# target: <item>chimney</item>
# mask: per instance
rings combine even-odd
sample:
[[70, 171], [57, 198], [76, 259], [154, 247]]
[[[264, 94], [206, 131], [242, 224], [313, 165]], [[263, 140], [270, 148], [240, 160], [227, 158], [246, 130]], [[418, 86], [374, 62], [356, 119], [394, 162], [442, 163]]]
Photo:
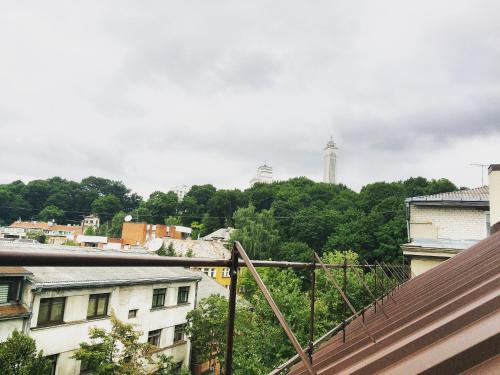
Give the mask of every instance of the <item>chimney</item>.
[[489, 185], [489, 193], [490, 215], [491, 234], [495, 233], [500, 231], [500, 164], [491, 164], [488, 169]]

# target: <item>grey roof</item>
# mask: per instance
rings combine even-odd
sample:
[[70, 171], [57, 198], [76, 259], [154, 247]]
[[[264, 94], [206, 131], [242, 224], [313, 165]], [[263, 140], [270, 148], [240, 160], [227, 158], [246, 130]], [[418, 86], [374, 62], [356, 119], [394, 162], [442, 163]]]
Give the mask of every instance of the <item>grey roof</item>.
[[198, 286], [197, 303], [198, 303], [205, 298], [215, 294], [220, 295], [228, 299], [229, 297], [229, 290], [202, 272], [200, 271], [193, 271], [196, 275], [201, 277], [201, 280]]
[[185, 257], [189, 249], [192, 251], [192, 257], [197, 258], [227, 259], [229, 259], [231, 255], [230, 251], [226, 249], [222, 243], [214, 241], [192, 240], [185, 240], [165, 238], [164, 240], [165, 248], [171, 244], [172, 244], [177, 255]]
[[112, 252], [116, 253], [135, 254], [152, 254], [149, 252], [144, 248], [138, 247], [133, 247], [129, 249], [115, 250], [117, 249], [101, 249], [93, 247], [70, 246], [66, 245], [45, 244], [13, 241], [11, 242], [4, 241], [0, 241], [0, 251], [5, 249], [12, 248], [19, 250], [33, 251], [44, 250], [67, 252], [99, 253], [107, 252], [108, 253]]
[[489, 205], [489, 191], [488, 186], [483, 186], [477, 188], [460, 190], [451, 192], [435, 194], [431, 195], [424, 196], [420, 196], [408, 198], [404, 201], [413, 203], [424, 202], [430, 203], [435, 202], [447, 202], [451, 203], [453, 202], [460, 203], [467, 202], [484, 203], [484, 205]]
[[[182, 267], [23, 267], [34, 275], [29, 278], [36, 288], [50, 289], [57, 288], [77, 288], [103, 286], [147, 284], [166, 282], [193, 281], [201, 280], [200, 276]], [[87, 253], [130, 253], [149, 254], [145, 249], [121, 250], [105, 250], [72, 246], [49, 245], [18, 243], [0, 243], [0, 251], [6, 251], [10, 249], [22, 250], [28, 252], [34, 252], [42, 250], [58, 251], [62, 253], [72, 253], [76, 252]], [[149, 253], [152, 258], [158, 255]]]
[[442, 239], [414, 239], [411, 243], [404, 244], [402, 247], [404, 251], [422, 251], [427, 253], [432, 252], [444, 252], [457, 253], [467, 249], [476, 244], [480, 242], [479, 240], [464, 240]]
[[34, 275], [29, 278], [34, 284], [35, 289], [73, 288], [77, 288], [105, 286], [128, 285], [146, 284], [176, 282], [202, 280], [199, 275], [181, 267], [24, 267]]
[[201, 238], [204, 240], [215, 240], [219, 239], [225, 241], [229, 241], [230, 237], [230, 234], [236, 229], [229, 227], [227, 228], [221, 228]]

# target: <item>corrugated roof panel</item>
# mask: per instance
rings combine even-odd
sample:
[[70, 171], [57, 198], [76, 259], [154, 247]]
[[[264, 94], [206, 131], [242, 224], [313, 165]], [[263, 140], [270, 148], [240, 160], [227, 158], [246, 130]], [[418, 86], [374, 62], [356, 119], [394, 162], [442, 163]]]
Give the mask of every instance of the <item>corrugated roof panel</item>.
[[469, 202], [489, 202], [489, 190], [488, 186], [483, 186], [477, 188], [460, 190], [451, 192], [435, 194], [431, 195], [424, 196], [420, 196], [412, 197], [405, 200], [409, 202], [434, 201], [446, 201]]
[[[385, 318], [380, 312], [376, 313], [371, 308], [365, 315], [365, 323], [377, 342], [373, 344], [363, 331], [359, 320], [354, 320], [347, 328], [346, 342], [342, 343], [342, 334], [338, 334], [317, 350], [313, 357], [313, 365], [318, 374], [362, 374], [459, 373], [490, 359], [486, 354], [488, 350], [480, 348], [492, 346], [498, 349], [500, 344], [500, 233], [496, 233], [478, 244], [407, 282], [394, 292], [393, 299], [384, 300], [384, 308], [389, 317]], [[298, 364], [290, 370], [292, 375], [307, 374], [302, 365]]]

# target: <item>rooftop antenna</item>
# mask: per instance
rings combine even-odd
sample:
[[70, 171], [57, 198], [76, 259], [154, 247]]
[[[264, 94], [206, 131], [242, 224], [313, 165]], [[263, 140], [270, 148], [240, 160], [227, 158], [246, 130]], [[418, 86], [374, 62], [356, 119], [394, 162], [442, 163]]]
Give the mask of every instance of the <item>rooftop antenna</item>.
[[468, 165], [472, 166], [481, 167], [481, 186], [484, 186], [484, 170], [489, 167], [489, 164], [472, 163]]

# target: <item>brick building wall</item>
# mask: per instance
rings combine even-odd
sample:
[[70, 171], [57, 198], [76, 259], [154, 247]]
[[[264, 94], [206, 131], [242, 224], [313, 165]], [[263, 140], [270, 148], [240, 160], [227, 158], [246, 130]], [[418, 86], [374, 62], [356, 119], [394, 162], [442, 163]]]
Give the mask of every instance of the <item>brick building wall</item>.
[[[412, 239], [417, 238], [429, 238], [421, 233], [435, 233], [437, 239], [472, 240], [483, 240], [487, 235], [487, 211], [475, 208], [452, 207], [436, 206], [418, 206], [412, 205], [410, 212], [410, 236]], [[429, 230], [421, 230], [424, 225], [429, 225]]]
[[147, 223], [141, 223], [123, 222], [122, 233], [123, 244], [126, 245], [134, 246], [138, 244], [142, 245], [146, 239], [146, 229]]

